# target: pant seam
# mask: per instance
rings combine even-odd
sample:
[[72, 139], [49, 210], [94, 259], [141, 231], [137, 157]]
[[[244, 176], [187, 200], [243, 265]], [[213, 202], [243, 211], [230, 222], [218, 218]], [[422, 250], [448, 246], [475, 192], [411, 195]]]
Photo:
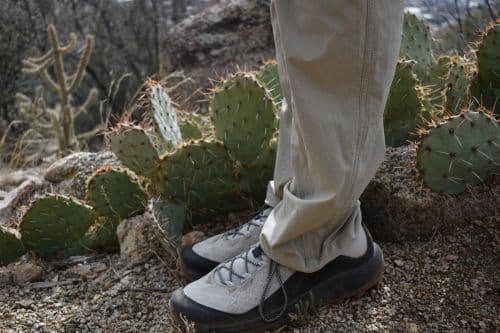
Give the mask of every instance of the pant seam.
[[[360, 150], [366, 140], [370, 115], [366, 113], [367, 107], [367, 101], [368, 89], [370, 81], [370, 62], [375, 56], [373, 47], [371, 23], [372, 23], [371, 15], [373, 5], [373, 1], [369, 0], [366, 3], [365, 30], [363, 48], [362, 71], [360, 81], [360, 86], [359, 105], [357, 115], [357, 119], [358, 129], [358, 134], [353, 152], [354, 156], [353, 171], [349, 184], [350, 195], [346, 197], [350, 198], [349, 202], [355, 200], [354, 195], [354, 181], [358, 178], [360, 166], [359, 163], [361, 159]], [[362, 114], [365, 114], [368, 119], [364, 120], [362, 118]]]

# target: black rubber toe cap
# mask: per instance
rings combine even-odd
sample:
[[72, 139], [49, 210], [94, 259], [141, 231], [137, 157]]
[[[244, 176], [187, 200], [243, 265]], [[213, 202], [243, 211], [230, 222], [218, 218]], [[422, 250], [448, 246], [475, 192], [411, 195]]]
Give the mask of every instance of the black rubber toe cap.
[[199, 255], [193, 251], [193, 245], [184, 247], [181, 251], [181, 259], [184, 271], [187, 278], [192, 280], [197, 279], [203, 276], [209, 272], [219, 264], [219, 263], [203, 257]]

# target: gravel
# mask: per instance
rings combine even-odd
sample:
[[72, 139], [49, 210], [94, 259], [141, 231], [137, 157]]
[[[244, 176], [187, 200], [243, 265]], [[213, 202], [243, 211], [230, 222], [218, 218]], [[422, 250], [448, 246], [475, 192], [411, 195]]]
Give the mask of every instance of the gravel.
[[[438, 233], [428, 242], [385, 243], [381, 244], [385, 254], [386, 270], [381, 286], [356, 299], [351, 299], [339, 305], [329, 305], [291, 317], [288, 325], [276, 332], [472, 332], [500, 332], [499, 293], [500, 280], [498, 276], [500, 234], [498, 228], [499, 218], [491, 218], [460, 228], [449, 234]], [[91, 257], [78, 257], [71, 261], [43, 263], [46, 272], [43, 280], [23, 286], [13, 285], [6, 276], [10, 273], [7, 267], [0, 271], [0, 309], [0, 332], [183, 332], [182, 328], [174, 326], [169, 315], [168, 302], [170, 292], [184, 284], [176, 267], [165, 264], [160, 257], [156, 256], [133, 267], [120, 267], [118, 254], [100, 255]]]

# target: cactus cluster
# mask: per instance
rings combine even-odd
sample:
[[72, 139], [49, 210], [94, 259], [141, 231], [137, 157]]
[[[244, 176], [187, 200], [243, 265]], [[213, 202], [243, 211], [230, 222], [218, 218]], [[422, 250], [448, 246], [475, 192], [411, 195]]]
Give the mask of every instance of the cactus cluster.
[[146, 194], [136, 177], [126, 171], [103, 167], [90, 176], [87, 183], [87, 202], [82, 202], [74, 198], [58, 195], [47, 195], [35, 200], [23, 216], [20, 223], [18, 231], [0, 229], [0, 266], [5, 265], [17, 259], [27, 251], [32, 251], [44, 257], [55, 257], [63, 255], [75, 255], [91, 250], [117, 248], [118, 244], [115, 231], [120, 220], [144, 211], [147, 201]]

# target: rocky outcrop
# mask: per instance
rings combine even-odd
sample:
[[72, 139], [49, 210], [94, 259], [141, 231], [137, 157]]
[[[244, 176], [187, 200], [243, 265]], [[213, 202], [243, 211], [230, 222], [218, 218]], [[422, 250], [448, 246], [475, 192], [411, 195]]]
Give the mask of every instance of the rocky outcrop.
[[388, 148], [385, 161], [361, 197], [364, 218], [375, 238], [380, 241], [397, 241], [429, 239], [438, 231], [453, 231], [456, 227], [493, 217], [500, 216], [500, 177], [497, 176], [488, 180], [487, 184], [473, 187], [458, 195], [452, 195], [432, 192], [424, 186], [419, 178], [415, 165], [415, 147], [408, 146], [397, 148]]
[[[191, 96], [194, 91], [207, 89], [210, 85], [209, 78], [216, 79], [221, 75], [234, 72], [236, 67], [245, 68], [252, 68], [263, 60], [274, 57], [274, 45], [269, 11], [269, 1], [263, 0], [222, 0], [196, 14], [185, 19], [171, 29], [164, 47], [163, 56], [162, 74], [166, 74], [176, 71], [183, 71], [192, 81], [181, 86], [181, 95]], [[192, 98], [193, 101], [201, 98]]]

